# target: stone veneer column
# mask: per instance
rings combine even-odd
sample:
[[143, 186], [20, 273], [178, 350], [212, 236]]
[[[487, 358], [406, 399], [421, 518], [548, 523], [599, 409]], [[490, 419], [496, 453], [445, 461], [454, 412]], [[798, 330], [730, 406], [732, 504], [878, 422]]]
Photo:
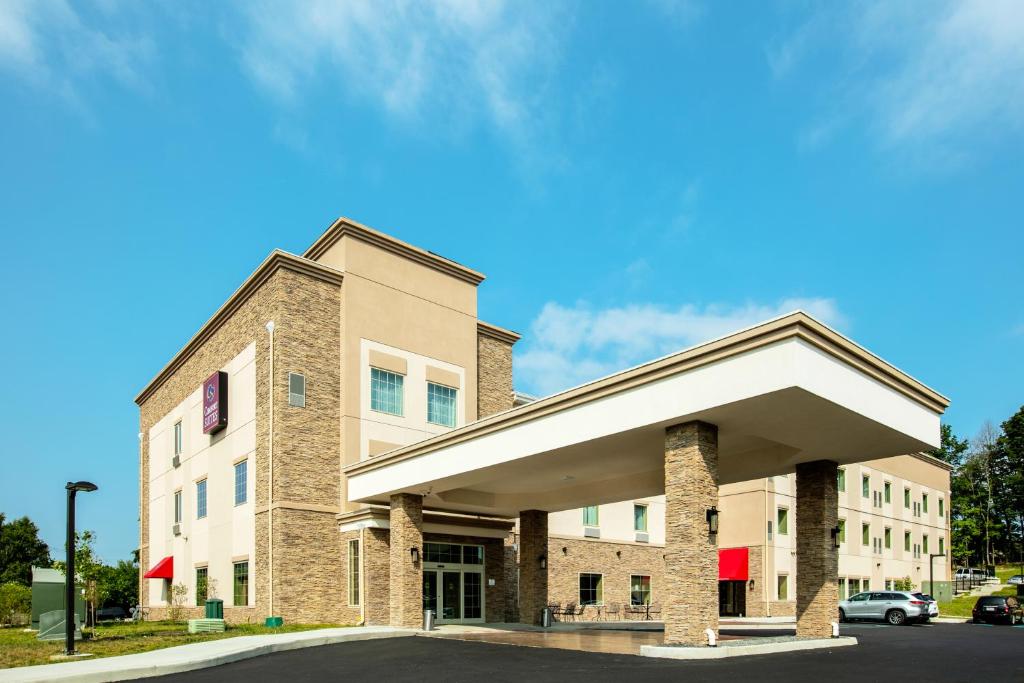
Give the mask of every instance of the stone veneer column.
[[666, 552], [664, 607], [665, 634], [665, 645], [707, 645], [706, 629], [712, 629], [717, 636], [719, 623], [718, 564], [717, 535], [709, 535], [706, 511], [718, 503], [718, 429], [716, 425], [695, 421], [666, 428], [665, 440]]
[[548, 527], [548, 512], [536, 510], [520, 511], [519, 526], [520, 526], [518, 616], [520, 623], [533, 624], [539, 623], [541, 610], [548, 604], [548, 568], [541, 569], [539, 559], [542, 555], [547, 563]]
[[831, 637], [831, 623], [837, 620], [838, 608], [838, 551], [834, 546], [831, 532], [837, 525], [838, 510], [837, 463], [823, 460], [796, 465], [796, 610], [797, 616], [796, 633], [797, 637]]
[[421, 560], [414, 562], [410, 549], [416, 547], [423, 558], [423, 526], [422, 496], [403, 493], [391, 496], [390, 511], [390, 592], [390, 626], [405, 628], [421, 628], [423, 606]]

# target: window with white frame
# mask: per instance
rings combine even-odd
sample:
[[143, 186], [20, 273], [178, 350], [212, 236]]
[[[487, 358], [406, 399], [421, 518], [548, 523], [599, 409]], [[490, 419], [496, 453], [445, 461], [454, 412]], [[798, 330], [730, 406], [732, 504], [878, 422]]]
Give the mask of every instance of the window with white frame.
[[911, 552], [911, 531], [904, 531], [904, 552]]
[[776, 528], [779, 535], [788, 535], [788, 509], [783, 507], [777, 508], [777, 523]]
[[868, 498], [870, 494], [870, 475], [862, 475], [862, 497]]
[[240, 505], [246, 503], [247, 499], [247, 460], [243, 460], [235, 464], [234, 469], [234, 505]]
[[404, 375], [377, 368], [371, 368], [371, 410], [398, 416], [402, 416], [404, 412], [404, 400], [403, 395]]
[[777, 600], [782, 601], [788, 600], [788, 574], [779, 574], [777, 577]]
[[288, 376], [289, 394], [289, 406], [296, 407], [305, 407], [306, 389], [306, 384], [304, 375], [299, 373], [289, 372]]
[[890, 505], [891, 501], [892, 483], [887, 480], [884, 484], [884, 502]]
[[634, 530], [640, 532], [648, 532], [648, 506], [645, 504], [634, 504]]
[[196, 509], [197, 519], [201, 519], [207, 517], [207, 480], [203, 479], [196, 483]]
[[450, 427], [456, 427], [457, 405], [457, 389], [431, 382], [427, 382], [427, 421], [430, 423]]
[[631, 575], [630, 582], [630, 603], [635, 606], [651, 604], [651, 577], [647, 575]]
[[248, 606], [248, 595], [249, 573], [248, 561], [242, 561], [233, 563], [233, 606]]
[[838, 531], [838, 539], [841, 544], [846, 542], [846, 519], [840, 519], [837, 521]]
[[360, 605], [360, 543], [358, 539], [353, 539], [348, 542], [348, 603], [351, 607]]
[[179, 490], [174, 492], [173, 505], [174, 503], [174, 523], [179, 524], [182, 520], [183, 513], [182, 492], [183, 491]]
[[595, 527], [599, 526], [599, 506], [588, 506], [583, 508], [583, 526]]
[[846, 488], [846, 473], [844, 468], [839, 468], [837, 472], [837, 488], [839, 492], [845, 492]]
[[183, 430], [182, 423], [180, 420], [174, 424], [173, 431], [173, 454], [176, 456], [180, 456], [183, 450]]
[[603, 575], [596, 573], [581, 573], [579, 576], [579, 603], [582, 605], [599, 605], [603, 604]]

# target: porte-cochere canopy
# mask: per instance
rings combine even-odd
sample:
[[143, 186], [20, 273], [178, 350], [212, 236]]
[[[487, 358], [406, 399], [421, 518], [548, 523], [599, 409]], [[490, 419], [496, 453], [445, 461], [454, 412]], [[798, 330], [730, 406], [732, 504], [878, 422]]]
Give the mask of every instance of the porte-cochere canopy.
[[948, 399], [806, 314], [798, 311], [482, 420], [452, 431], [347, 467], [349, 501], [385, 503], [396, 493], [422, 494], [424, 508], [515, 517], [521, 510], [555, 511], [664, 493], [665, 427], [698, 419], [718, 426], [718, 476], [721, 484], [792, 472], [799, 463], [828, 459], [843, 464], [927, 450], [939, 445], [940, 417], [949, 404]]

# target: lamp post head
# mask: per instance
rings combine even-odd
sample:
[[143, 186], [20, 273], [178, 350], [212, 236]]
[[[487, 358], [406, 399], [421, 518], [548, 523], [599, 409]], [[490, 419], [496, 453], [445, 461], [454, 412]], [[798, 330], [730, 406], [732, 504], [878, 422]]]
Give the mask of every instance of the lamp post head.
[[79, 492], [95, 492], [98, 488], [96, 484], [86, 481], [79, 481], [77, 482], [67, 482], [65, 490]]

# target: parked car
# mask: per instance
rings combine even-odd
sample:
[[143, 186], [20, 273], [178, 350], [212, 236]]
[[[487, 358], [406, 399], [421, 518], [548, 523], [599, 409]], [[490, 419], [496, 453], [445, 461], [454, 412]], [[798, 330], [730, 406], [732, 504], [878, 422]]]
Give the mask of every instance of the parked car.
[[909, 622], [927, 622], [929, 618], [929, 602], [916, 597], [913, 593], [901, 591], [873, 591], [859, 593], [839, 603], [839, 620], [842, 622], [861, 619], [883, 620], [893, 625], [899, 625]]
[[99, 621], [124, 619], [127, 618], [127, 614], [123, 608], [118, 606], [108, 607], [96, 610], [96, 620]]
[[1000, 596], [992, 595], [979, 597], [972, 611], [973, 623], [1003, 623], [1011, 625], [1018, 623], [1024, 623], [1024, 615], [1019, 602], [1014, 596]]
[[929, 618], [934, 618], [939, 616], [939, 611], [937, 602], [931, 595], [920, 593], [912, 593], [915, 597], [928, 603], [928, 614]]
[[1008, 577], [1008, 583], [1012, 585], [1017, 585], [1024, 584], [1024, 575], [1019, 574]]

